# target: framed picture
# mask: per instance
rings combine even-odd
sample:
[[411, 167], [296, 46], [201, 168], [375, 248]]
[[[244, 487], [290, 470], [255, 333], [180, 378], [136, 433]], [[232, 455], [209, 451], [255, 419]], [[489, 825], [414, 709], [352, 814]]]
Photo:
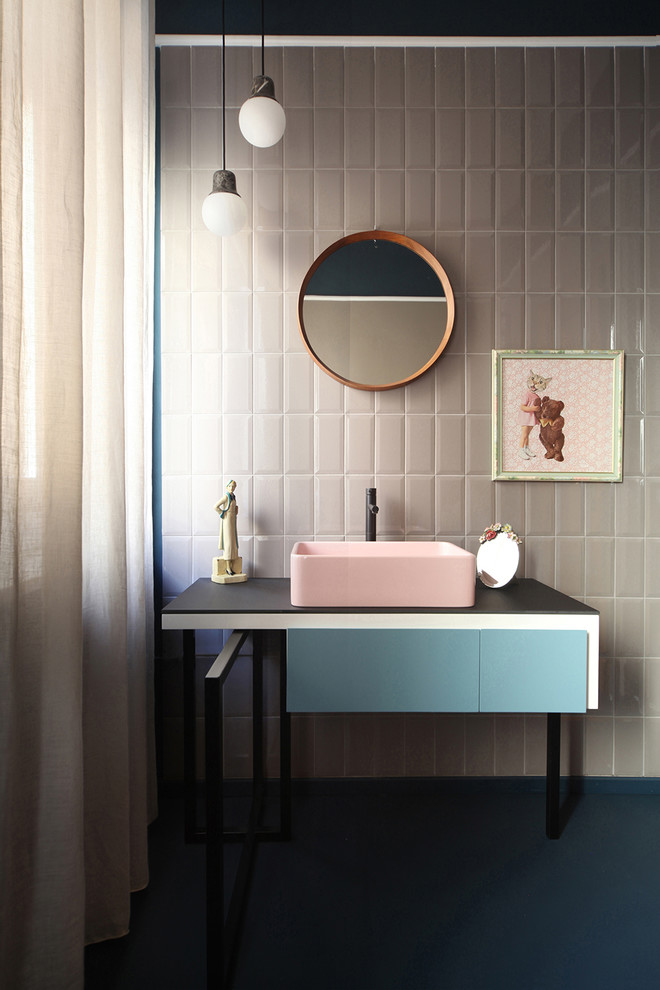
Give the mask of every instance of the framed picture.
[[494, 350], [493, 355], [492, 480], [577, 481], [622, 481], [623, 399], [623, 351], [582, 351]]

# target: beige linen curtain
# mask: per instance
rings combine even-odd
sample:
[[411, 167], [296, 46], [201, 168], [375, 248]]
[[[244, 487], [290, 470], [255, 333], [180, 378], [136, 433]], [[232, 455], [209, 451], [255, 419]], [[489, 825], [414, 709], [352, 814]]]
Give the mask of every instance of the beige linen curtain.
[[130, 891], [147, 884], [146, 825], [154, 813], [151, 705], [153, 609], [151, 506], [151, 426], [153, 218], [153, 0], [2, 0], [0, 7], [0, 815], [0, 986], [14, 990], [82, 987], [84, 942], [123, 935], [129, 928]]

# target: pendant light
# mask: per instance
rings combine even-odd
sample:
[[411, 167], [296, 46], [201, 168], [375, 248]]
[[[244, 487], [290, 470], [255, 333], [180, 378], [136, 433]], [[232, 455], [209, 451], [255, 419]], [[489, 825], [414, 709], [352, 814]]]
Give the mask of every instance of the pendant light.
[[202, 218], [205, 225], [210, 231], [218, 236], [232, 235], [241, 230], [245, 224], [247, 217], [247, 209], [236, 188], [236, 179], [234, 173], [226, 169], [225, 83], [225, 0], [222, 0], [222, 51], [221, 55], [222, 77], [222, 169], [214, 172], [212, 191], [205, 199], [202, 205]]
[[264, 74], [264, 0], [261, 1], [261, 75], [254, 77], [250, 98], [242, 105], [239, 115], [239, 128], [248, 142], [257, 147], [272, 147], [282, 138], [286, 124], [285, 112], [275, 98], [274, 84], [272, 79]]

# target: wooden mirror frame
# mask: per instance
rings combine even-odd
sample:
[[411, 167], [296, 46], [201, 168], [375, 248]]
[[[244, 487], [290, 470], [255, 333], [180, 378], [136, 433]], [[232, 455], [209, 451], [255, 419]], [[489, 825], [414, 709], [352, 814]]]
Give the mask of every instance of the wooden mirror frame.
[[[307, 351], [316, 364], [329, 376], [347, 386], [358, 389], [372, 391], [381, 391], [403, 386], [424, 374], [436, 361], [447, 345], [453, 329], [455, 314], [455, 303], [452, 288], [445, 270], [436, 258], [423, 245], [404, 235], [389, 231], [379, 230], [371, 230], [350, 234], [336, 241], [323, 251], [315, 260], [305, 276], [300, 289], [298, 301], [298, 320], [300, 332]], [[380, 384], [367, 384], [350, 380], [342, 376], [323, 362], [314, 351], [306, 333], [303, 316], [303, 307], [307, 288], [310, 281], [318, 269], [328, 257], [341, 248], [352, 243], [367, 240], [380, 240], [394, 243], [412, 251], [423, 259], [435, 273], [443, 288], [447, 306], [447, 318], [445, 331], [436, 350], [427, 362], [415, 372], [404, 378], [392, 382]]]

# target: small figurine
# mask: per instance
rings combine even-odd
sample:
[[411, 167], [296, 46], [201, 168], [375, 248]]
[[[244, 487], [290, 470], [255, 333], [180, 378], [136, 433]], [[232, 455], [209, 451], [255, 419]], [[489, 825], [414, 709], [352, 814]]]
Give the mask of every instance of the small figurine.
[[238, 553], [239, 549], [236, 518], [238, 513], [238, 507], [235, 495], [236, 483], [233, 479], [227, 483], [225, 494], [216, 503], [214, 508], [221, 518], [219, 549], [223, 551], [222, 556], [214, 557], [212, 579], [215, 583], [235, 583], [247, 581], [247, 575], [242, 573], [242, 559]]

